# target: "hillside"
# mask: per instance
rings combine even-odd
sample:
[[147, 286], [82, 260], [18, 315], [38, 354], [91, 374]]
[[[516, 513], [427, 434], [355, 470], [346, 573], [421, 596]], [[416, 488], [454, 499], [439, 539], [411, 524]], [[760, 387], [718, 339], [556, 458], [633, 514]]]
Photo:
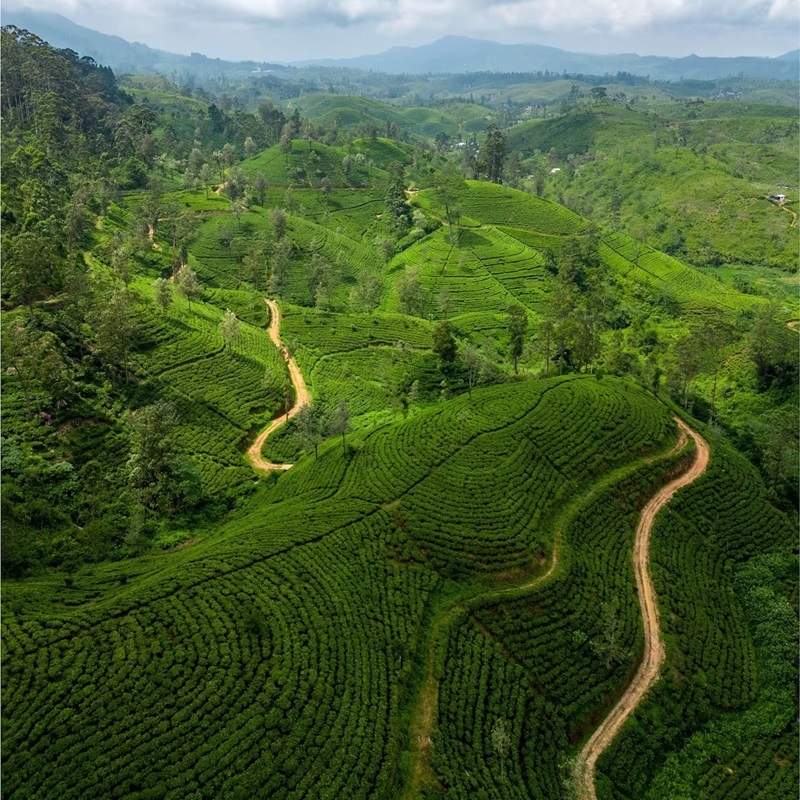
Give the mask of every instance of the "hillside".
[[768, 199], [778, 192], [788, 193], [787, 210], [793, 210], [797, 202], [796, 184], [798, 137], [796, 113], [785, 107], [761, 105], [743, 109], [737, 103], [686, 103], [663, 104], [645, 112], [605, 104], [578, 110], [552, 120], [526, 122], [508, 129], [509, 148], [525, 157], [542, 154], [536, 162], [539, 170], [559, 169], [544, 182], [543, 195], [623, 230], [651, 245], [703, 267], [742, 263], [775, 267], [796, 272], [797, 239], [791, 216]]
[[[494, 769], [488, 730], [505, 717], [515, 739], [526, 724], [536, 721], [535, 739], [551, 743], [536, 754], [535, 785], [558, 783], [560, 747], [575, 739], [625, 675], [638, 641], [631, 583], [622, 559], [598, 558], [599, 553], [624, 552], [630, 512], [671, 461], [636, 461], [642, 454], [667, 450], [676, 435], [667, 413], [643, 393], [617, 380], [558, 379], [491, 389], [352, 440], [353, 455], [345, 459], [335, 441], [319, 457], [295, 469], [207, 540], [171, 554], [77, 574], [67, 588], [60, 579], [8, 587], [4, 620], [6, 672], [6, 736], [10, 754], [4, 792], [11, 798], [36, 793], [46, 797], [195, 796], [279, 791], [302, 795], [315, 785], [354, 797], [390, 796], [404, 774], [395, 767], [407, 734], [400, 724], [414, 691], [415, 665], [429, 609], [473, 595], [477, 611], [454, 625], [442, 674], [439, 746], [433, 770], [455, 788], [460, 780], [448, 764], [461, 762], [465, 722], [475, 743], [471, 787], [491, 780]], [[537, 590], [538, 602], [495, 598], [490, 584], [472, 583], [500, 573], [521, 577], [546, 563], [557, 530], [572, 544], [558, 577]], [[742, 708], [760, 701], [746, 619], [753, 609], [730, 600], [738, 630], [728, 669], [748, 679], [724, 696], [723, 707]], [[718, 548], [738, 548], [738, 561], [788, 540], [790, 532], [759, 497], [756, 483], [751, 498], [762, 536], [742, 552], [736, 537], [746, 520], [717, 528]], [[620, 649], [628, 655], [587, 677], [595, 660], [588, 642], [602, 633], [604, 609], [613, 595], [622, 618]], [[719, 477], [684, 514], [700, 515], [732, 479]], [[536, 691], [516, 694], [513, 676], [530, 668]], [[465, 685], [479, 700], [476, 721], [463, 704]], [[525, 784], [514, 756], [504, 769]], [[476, 686], [460, 677], [482, 664]], [[540, 638], [519, 639], [535, 620]], [[676, 589], [691, 596], [695, 575]], [[50, 760], [54, 769], [33, 769], [37, 758]], [[557, 610], [562, 622], [554, 627], [545, 620]], [[728, 686], [724, 672], [708, 688]], [[585, 644], [574, 650], [576, 624]], [[460, 581], [443, 593], [445, 576]], [[772, 726], [779, 735], [787, 722], [776, 719]], [[477, 457], [492, 471], [474, 470]], [[49, 719], [47, 740], [38, 730]], [[734, 456], [721, 456], [741, 471]], [[607, 498], [627, 497], [619, 507]]]
[[406, 133], [431, 141], [443, 133], [453, 138], [484, 131], [489, 124], [498, 121], [498, 114], [483, 106], [465, 103], [457, 103], [436, 108], [416, 107], [399, 107], [365, 97], [332, 94], [308, 93], [297, 99], [293, 104], [303, 115], [326, 127], [339, 128], [372, 124], [380, 131], [386, 130], [387, 126], [393, 126], [397, 132]]

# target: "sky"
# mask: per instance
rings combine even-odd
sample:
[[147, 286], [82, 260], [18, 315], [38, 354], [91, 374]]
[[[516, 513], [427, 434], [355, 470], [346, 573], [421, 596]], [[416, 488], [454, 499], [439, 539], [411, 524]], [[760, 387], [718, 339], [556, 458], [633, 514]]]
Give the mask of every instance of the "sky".
[[197, 52], [230, 60], [289, 61], [330, 57], [347, 57], [380, 52], [394, 45], [422, 45], [445, 35], [462, 35], [508, 43], [532, 42], [583, 52], [683, 56], [694, 53], [701, 56], [778, 55], [800, 46], [800, 4], [795, 0], [6, 0], [6, 7], [21, 7], [58, 13], [86, 27], [165, 50], [181, 53]]

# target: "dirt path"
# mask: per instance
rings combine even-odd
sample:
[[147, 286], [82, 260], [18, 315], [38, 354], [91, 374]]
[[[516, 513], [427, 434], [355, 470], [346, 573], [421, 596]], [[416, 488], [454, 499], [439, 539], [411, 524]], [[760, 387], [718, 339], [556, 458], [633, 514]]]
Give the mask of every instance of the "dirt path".
[[697, 447], [695, 459], [688, 470], [665, 486], [648, 502], [642, 512], [635, 536], [633, 558], [637, 589], [642, 611], [645, 639], [644, 657], [632, 681], [620, 699], [587, 742], [577, 759], [575, 773], [578, 800], [596, 800], [594, 780], [596, 761], [609, 746], [627, 719], [635, 710], [659, 676], [660, 669], [665, 659], [665, 650], [661, 634], [656, 595], [649, 570], [649, 546], [653, 523], [657, 514], [674, 496], [679, 489], [692, 483], [704, 473], [708, 464], [710, 452], [707, 442], [676, 417], [680, 430], [693, 438]]
[[[414, 800], [424, 783], [438, 785], [438, 780], [430, 765], [430, 758], [433, 747], [432, 733], [434, 728], [438, 702], [439, 680], [435, 677], [436, 643], [440, 641], [443, 633], [457, 615], [467, 609], [468, 600], [451, 607], [438, 619], [432, 624], [425, 669], [425, 678], [411, 723], [412, 729], [415, 733], [414, 740], [413, 770], [405, 791], [402, 796], [403, 800]], [[490, 592], [494, 597], [510, 593], [523, 593], [532, 589], [552, 576], [558, 564], [558, 548], [557, 541], [552, 552], [551, 562], [546, 572], [535, 576], [522, 583]], [[488, 595], [482, 594], [479, 598], [484, 599]]]
[[797, 213], [790, 209], [784, 206], [785, 201], [781, 201], [774, 204], [792, 216], [792, 221], [789, 227], [796, 227], [798, 217]]
[[[441, 641], [448, 627], [459, 614], [469, 610], [470, 601], [485, 600], [490, 597], [501, 598], [505, 595], [516, 594], [523, 595], [552, 577], [559, 563], [560, 546], [563, 532], [572, 521], [572, 512], [599, 491], [602, 485], [618, 478], [620, 470], [615, 470], [607, 479], [592, 487], [587, 494], [580, 498], [577, 507], [574, 503], [564, 509], [562, 518], [556, 523], [553, 550], [547, 571], [502, 589], [496, 589], [473, 596], [439, 611], [435, 617], [428, 636], [425, 670], [425, 677], [412, 713], [410, 728], [412, 732], [413, 764], [405, 789], [401, 796], [403, 800], [414, 800], [424, 784], [438, 786], [438, 780], [430, 765], [430, 758], [433, 747], [432, 733], [434, 728], [438, 701], [439, 682], [435, 674], [435, 660], [437, 643]], [[675, 444], [665, 456], [653, 456], [644, 459], [644, 463], [649, 463], [658, 458], [671, 456], [682, 450], [688, 440], [689, 429], [679, 421], [679, 437]]]
[[265, 298], [266, 303], [270, 309], [271, 317], [268, 333], [272, 341], [281, 352], [287, 364], [295, 394], [295, 402], [292, 408], [287, 413], [272, 421], [261, 433], [247, 451], [247, 455], [254, 468], [266, 471], [277, 470], [288, 470], [293, 464], [278, 464], [267, 461], [262, 457], [261, 452], [264, 443], [269, 436], [311, 402], [311, 397], [307, 389], [301, 372], [295, 361], [281, 343], [279, 332], [280, 326], [280, 311], [276, 303], [272, 300]]
[[786, 326], [793, 331], [800, 332], [800, 320], [794, 320], [786, 323]]

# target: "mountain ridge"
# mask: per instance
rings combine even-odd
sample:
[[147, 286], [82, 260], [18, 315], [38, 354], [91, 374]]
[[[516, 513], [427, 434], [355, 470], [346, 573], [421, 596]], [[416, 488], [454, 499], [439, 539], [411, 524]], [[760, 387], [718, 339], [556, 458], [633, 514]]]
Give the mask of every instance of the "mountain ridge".
[[1, 23], [27, 29], [57, 48], [71, 48], [120, 73], [166, 74], [176, 72], [246, 74], [265, 67], [275, 72], [294, 72], [296, 68], [321, 67], [350, 68], [394, 74], [489, 72], [544, 72], [603, 75], [624, 72], [665, 80], [722, 78], [735, 75], [778, 80], [796, 80], [800, 69], [800, 49], [773, 58], [746, 56], [724, 58], [689, 55], [681, 58], [653, 55], [642, 56], [634, 53], [599, 54], [566, 50], [539, 43], [509, 44], [451, 34], [421, 46], [395, 46], [383, 52], [342, 59], [307, 59], [289, 63], [249, 60], [234, 62], [193, 52], [188, 55], [161, 50], [139, 42], [133, 42], [80, 25], [59, 14], [12, 7], [3, 11]]

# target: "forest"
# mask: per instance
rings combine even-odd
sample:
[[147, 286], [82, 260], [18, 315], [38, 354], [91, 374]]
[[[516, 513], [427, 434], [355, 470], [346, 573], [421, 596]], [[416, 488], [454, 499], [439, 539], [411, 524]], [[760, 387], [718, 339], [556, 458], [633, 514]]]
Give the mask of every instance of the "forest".
[[[790, 799], [797, 791], [798, 223], [798, 120], [786, 81], [664, 82], [628, 76], [466, 74], [429, 77], [318, 69], [341, 85], [251, 76], [175, 81], [178, 76], [120, 75], [71, 49], [55, 49], [27, 29], [2, 28], [2, 506], [4, 798], [452, 798]], [[653, 643], [641, 598], [651, 591], [661, 656], [637, 706], [591, 760], [590, 790], [581, 783], [592, 738], [636, 683]], [[676, 484], [651, 524], [646, 588], [635, 571], [640, 525], [651, 499]]]

